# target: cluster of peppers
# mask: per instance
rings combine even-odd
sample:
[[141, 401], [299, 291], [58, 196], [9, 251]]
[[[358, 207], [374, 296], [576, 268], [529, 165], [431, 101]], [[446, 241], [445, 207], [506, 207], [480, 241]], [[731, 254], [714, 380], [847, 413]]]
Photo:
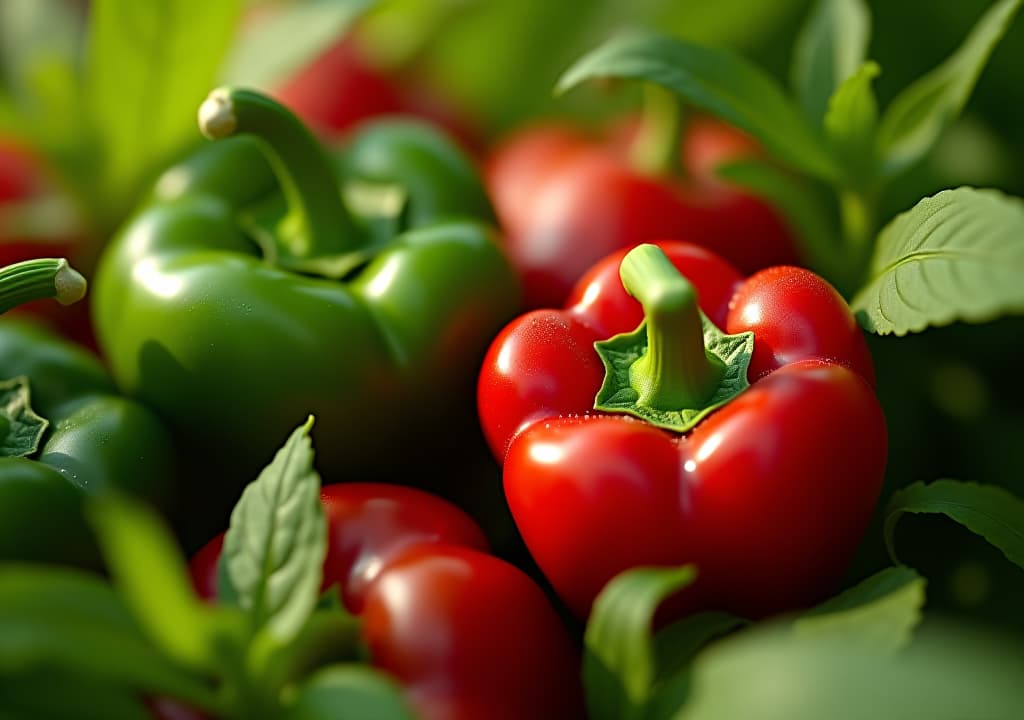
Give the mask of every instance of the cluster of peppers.
[[[112, 486], [145, 497], [178, 519], [203, 511], [223, 528], [230, 505], [298, 421], [313, 413], [329, 538], [323, 586], [339, 584], [346, 609], [359, 617], [372, 663], [397, 678], [417, 712], [428, 718], [569, 718], [583, 715], [578, 650], [560, 609], [585, 620], [596, 594], [618, 572], [640, 565], [697, 565], [700, 579], [666, 607], [671, 616], [712, 608], [754, 618], [809, 605], [834, 591], [877, 502], [886, 456], [885, 428], [865, 340], [841, 297], [821, 278], [792, 264], [794, 248], [774, 217], [734, 211], [756, 201], [708, 184], [703, 205], [684, 200], [697, 191], [630, 174], [614, 150], [598, 150], [562, 129], [545, 128], [498, 149], [486, 162], [486, 186], [475, 162], [439, 130], [400, 119], [362, 124], [328, 149], [284, 106], [254, 91], [214, 91], [200, 110], [200, 129], [216, 141], [160, 176], [149, 196], [104, 250], [89, 291], [101, 358], [23, 321], [2, 320], [0, 336], [0, 559], [94, 565], [97, 556], [82, 516], [83, 497]], [[478, 522], [442, 497], [410, 487], [451, 469], [480, 431], [503, 476], [504, 494], [517, 530], [552, 592], [514, 564], [493, 554]], [[57, 260], [13, 264], [0, 278], [0, 309], [43, 296], [66, 299], [68, 268]], [[201, 597], [216, 597], [219, 536], [193, 555], [192, 580]], [[741, 272], [730, 260], [744, 259], [736, 217], [766, 217]], [[732, 230], [715, 233], [708, 206], [726, 204]], [[704, 126], [734, 152], [748, 152], [741, 137]], [[722, 237], [728, 260], [706, 248]], [[692, 168], [709, 162], [694, 149]]]

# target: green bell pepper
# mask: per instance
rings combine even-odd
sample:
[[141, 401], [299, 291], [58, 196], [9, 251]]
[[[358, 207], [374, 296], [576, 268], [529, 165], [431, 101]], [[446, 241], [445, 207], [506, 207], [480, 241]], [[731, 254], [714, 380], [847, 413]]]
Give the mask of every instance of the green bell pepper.
[[255, 91], [215, 90], [200, 110], [200, 129], [216, 141], [160, 177], [146, 201], [104, 250], [94, 280], [93, 313], [101, 347], [121, 388], [156, 409], [186, 441], [189, 455], [224, 488], [224, 505], [268, 463], [281, 438], [312, 413], [318, 419], [313, 432], [324, 480], [386, 478], [401, 469], [445, 464], [475, 425], [475, 385], [478, 368], [491, 338], [520, 310], [520, 283], [499, 242], [493, 211], [471, 160], [439, 132], [409, 120], [367, 125], [329, 154], [291, 112]]
[[[83, 497], [110, 489], [129, 492], [169, 511], [174, 489], [175, 451], [171, 437], [153, 413], [135, 401], [121, 397], [101, 362], [88, 350], [27, 319], [0, 318], [0, 561], [29, 561], [95, 565], [99, 557], [82, 513]], [[65, 304], [83, 297], [86, 282], [62, 260], [40, 258], [0, 269], [0, 313], [29, 300], [53, 296]]]

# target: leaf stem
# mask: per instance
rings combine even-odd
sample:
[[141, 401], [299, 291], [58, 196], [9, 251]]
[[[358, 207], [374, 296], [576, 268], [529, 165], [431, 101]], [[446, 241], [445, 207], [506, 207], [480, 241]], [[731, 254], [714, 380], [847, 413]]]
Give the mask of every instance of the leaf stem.
[[630, 148], [629, 157], [630, 165], [641, 173], [661, 177], [679, 174], [681, 170], [680, 156], [683, 119], [682, 102], [673, 92], [652, 83], [648, 83], [643, 86], [643, 110], [640, 126]]
[[877, 215], [875, 196], [873, 192], [840, 187], [837, 191], [844, 250], [842, 262], [836, 273], [836, 286], [845, 297], [849, 297], [859, 289], [867, 272], [867, 268], [875, 243]]

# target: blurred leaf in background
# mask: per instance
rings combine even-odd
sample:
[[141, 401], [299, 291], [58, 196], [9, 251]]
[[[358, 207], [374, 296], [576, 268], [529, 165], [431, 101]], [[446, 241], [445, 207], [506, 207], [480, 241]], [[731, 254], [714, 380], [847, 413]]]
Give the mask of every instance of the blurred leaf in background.
[[[84, 19], [84, 6], [64, 0], [5, 0], [0, 6], [0, 86], [5, 92], [10, 114], [6, 118], [0, 117], [0, 131], [12, 125], [21, 130], [29, 130], [41, 142], [61, 146], [62, 139], [73, 135], [76, 118], [73, 112], [79, 96], [78, 78], [80, 70], [81, 27]], [[24, 118], [11, 117], [19, 108]]]
[[83, 109], [86, 125], [96, 145], [90, 144], [104, 161], [98, 168], [91, 168], [99, 187], [106, 211], [120, 217], [141, 180], [172, 160], [197, 138], [194, 119], [196, 110], [216, 81], [227, 49], [234, 37], [241, 9], [238, 0], [128, 3], [121, 0], [92, 0], [86, 42]]
[[147, 3], [128, 0], [6, 0], [0, 4], [0, 135], [19, 144], [56, 173], [60, 185], [76, 205], [83, 225], [78, 234], [91, 239], [89, 250], [79, 261], [86, 271], [111, 232], [122, 222], [155, 175], [203, 141], [195, 124], [196, 109], [212, 88], [224, 82], [244, 83], [265, 88], [302, 66], [347, 29], [350, 23], [370, 4], [370, 0], [217, 0], [153, 0]]
[[[370, 45], [387, 45], [390, 38], [405, 37], [410, 45], [417, 45], [416, 61], [463, 104], [476, 110], [491, 137], [542, 115], [566, 115], [585, 119], [615, 110], [617, 98], [599, 93], [596, 98], [583, 92], [571, 98], [555, 98], [552, 91], [558, 76], [580, 55], [615, 32], [630, 27], [656, 27], [668, 33], [707, 44], [726, 46], [764, 55], [776, 54], [775, 67], [780, 67], [790, 39], [802, 15], [806, 0], [777, 0], [768, 4], [757, 0], [720, 0], [714, 3], [660, 0], [588, 0], [570, 3], [545, 0], [386, 0], [366, 18], [365, 29]], [[433, 28], [429, 36], [414, 43], [407, 39], [417, 32], [407, 24], [428, 15]]]

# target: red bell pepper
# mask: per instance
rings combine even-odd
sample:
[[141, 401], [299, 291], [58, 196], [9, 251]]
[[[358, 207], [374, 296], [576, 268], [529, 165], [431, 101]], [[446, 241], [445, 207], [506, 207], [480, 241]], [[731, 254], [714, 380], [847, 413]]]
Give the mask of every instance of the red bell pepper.
[[[338, 583], [346, 609], [363, 619], [362, 636], [373, 665], [397, 677], [413, 706], [426, 720], [459, 720], [581, 717], [583, 712], [578, 653], [545, 594], [524, 572], [487, 552], [487, 542], [480, 528], [462, 511], [439, 497], [405, 486], [364, 483], [325, 485], [321, 495], [328, 521], [329, 544], [324, 566], [324, 590]], [[190, 564], [194, 584], [202, 597], [214, 598], [223, 536], [217, 537], [195, 555]]]
[[693, 242], [715, 251], [746, 273], [774, 265], [799, 262], [793, 238], [783, 219], [769, 204], [714, 177], [714, 166], [760, 153], [754, 140], [718, 120], [697, 117], [686, 124], [677, 161], [682, 160], [681, 173], [651, 172], [635, 167], [628, 155], [637, 139], [637, 122], [628, 122], [612, 129], [604, 136], [590, 136], [581, 129], [564, 124], [540, 124], [518, 130], [496, 145], [485, 162], [486, 180], [505, 234], [508, 253], [524, 279], [526, 308], [560, 307], [574, 284], [590, 265], [609, 253], [641, 243], [670, 238]]
[[829, 284], [808, 270], [780, 265], [744, 278], [724, 260], [690, 243], [662, 242], [615, 253], [593, 267], [575, 288], [564, 309], [532, 310], [506, 326], [489, 347], [478, 383], [478, 408], [484, 433], [502, 467], [506, 498], [525, 543], [556, 591], [580, 617], [586, 617], [596, 593], [615, 575], [632, 566], [696, 563], [699, 580], [682, 594], [676, 613], [715, 608], [754, 618], [809, 605], [833, 593], [869, 521], [881, 489], [887, 449], [886, 423], [873, 389], [874, 373], [864, 338], [844, 301]]

